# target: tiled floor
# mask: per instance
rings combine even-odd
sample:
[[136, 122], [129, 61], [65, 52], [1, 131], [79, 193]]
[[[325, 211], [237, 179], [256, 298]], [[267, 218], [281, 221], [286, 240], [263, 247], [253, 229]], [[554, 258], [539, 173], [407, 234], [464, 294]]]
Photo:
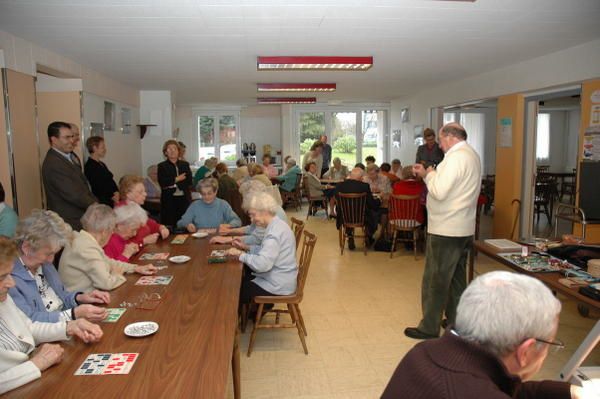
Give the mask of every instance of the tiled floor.
[[[304, 300], [301, 305], [308, 332], [307, 343], [310, 355], [305, 355], [295, 329], [258, 331], [254, 351], [249, 359], [245, 354], [252, 325], [248, 326], [247, 332], [241, 336], [242, 359], [241, 363], [242, 397], [246, 399], [257, 398], [269, 399], [274, 398], [330, 399], [334, 398], [359, 399], [378, 398], [402, 356], [418, 342], [403, 336], [404, 327], [417, 325], [421, 317], [420, 300], [420, 287], [424, 261], [423, 253], [416, 262], [412, 253], [400, 249], [391, 260], [388, 253], [369, 251], [367, 257], [359, 250], [347, 251], [341, 256], [334, 222], [320, 217], [310, 217], [306, 229], [318, 235], [318, 239], [307, 281]], [[580, 317], [573, 301], [563, 301], [559, 338], [565, 341], [567, 348], [560, 353], [549, 356], [538, 378], [555, 378], [558, 372], [594, 324], [594, 320]], [[482, 256], [477, 261], [477, 273], [488, 271], [501, 266]], [[588, 359], [587, 364], [600, 365], [600, 351], [595, 351]], [[484, 220], [482, 227], [483, 234], [490, 229]], [[306, 215], [287, 212], [304, 220]], [[231, 383], [227, 397], [233, 398]]]

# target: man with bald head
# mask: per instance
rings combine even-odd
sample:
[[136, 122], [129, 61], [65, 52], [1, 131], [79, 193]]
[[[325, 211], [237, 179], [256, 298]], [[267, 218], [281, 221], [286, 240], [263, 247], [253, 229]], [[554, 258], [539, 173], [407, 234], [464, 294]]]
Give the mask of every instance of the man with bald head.
[[[381, 204], [379, 200], [373, 197], [369, 184], [362, 181], [365, 172], [360, 167], [354, 167], [347, 179], [337, 185], [335, 189], [336, 191], [336, 197], [338, 193], [367, 193], [367, 199], [365, 221], [366, 227], [367, 241], [368, 245], [373, 242], [373, 235], [376, 231], [381, 217], [381, 213], [380, 208]], [[342, 228], [343, 221], [342, 216], [342, 212], [338, 209], [336, 224], [338, 229]], [[355, 248], [354, 240], [351, 236], [348, 240], [348, 246], [351, 250]], [[353, 234], [353, 231], [348, 231], [349, 234]], [[339, 196], [337, 200], [339, 203]]]
[[439, 132], [440, 146], [445, 155], [437, 167], [430, 166], [426, 168], [420, 163], [413, 165], [413, 172], [424, 180], [428, 190], [428, 194], [426, 203], [428, 215], [425, 269], [422, 282], [422, 306], [423, 318], [418, 326], [405, 328], [405, 336], [417, 339], [438, 338], [444, 313], [446, 317], [446, 324], [454, 324], [458, 302], [466, 286], [466, 263], [475, 230], [476, 207], [481, 183], [481, 161], [474, 149], [466, 142], [467, 134], [464, 128], [457, 123], [450, 123], [443, 126]]

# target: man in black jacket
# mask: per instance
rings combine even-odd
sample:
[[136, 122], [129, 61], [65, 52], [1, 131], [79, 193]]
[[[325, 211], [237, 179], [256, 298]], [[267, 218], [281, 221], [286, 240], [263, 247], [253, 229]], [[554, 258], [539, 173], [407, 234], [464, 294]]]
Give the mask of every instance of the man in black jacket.
[[50, 124], [47, 129], [48, 137], [51, 147], [48, 151], [42, 165], [42, 176], [48, 209], [56, 212], [75, 230], [81, 230], [80, 220], [89, 205], [97, 201], [91, 192], [87, 180], [82, 171], [81, 165], [73, 154], [73, 134], [68, 123], [58, 121]]
[[[369, 184], [362, 181], [362, 179], [364, 172], [361, 168], [355, 167], [351, 172], [347, 179], [336, 186], [336, 195], [339, 193], [367, 193], [366, 213], [365, 218], [367, 241], [369, 245], [373, 242], [373, 235], [376, 231], [381, 217], [381, 212], [380, 210], [381, 202], [373, 197]], [[343, 221], [342, 216], [342, 212], [338, 209], [336, 223], [337, 229], [342, 228]], [[351, 236], [348, 241], [348, 245], [351, 250], [355, 248], [354, 240]], [[339, 198], [336, 199], [339, 203]]]

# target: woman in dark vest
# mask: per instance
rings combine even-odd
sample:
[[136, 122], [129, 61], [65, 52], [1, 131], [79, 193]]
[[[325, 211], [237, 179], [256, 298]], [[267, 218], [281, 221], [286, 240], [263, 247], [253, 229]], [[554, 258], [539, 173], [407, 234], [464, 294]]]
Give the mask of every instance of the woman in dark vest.
[[185, 212], [190, 203], [190, 189], [192, 185], [192, 174], [188, 162], [179, 159], [180, 153], [180, 148], [176, 140], [167, 140], [163, 146], [163, 154], [168, 159], [158, 164], [158, 180], [161, 187], [161, 201], [160, 212], [161, 224], [173, 227]]

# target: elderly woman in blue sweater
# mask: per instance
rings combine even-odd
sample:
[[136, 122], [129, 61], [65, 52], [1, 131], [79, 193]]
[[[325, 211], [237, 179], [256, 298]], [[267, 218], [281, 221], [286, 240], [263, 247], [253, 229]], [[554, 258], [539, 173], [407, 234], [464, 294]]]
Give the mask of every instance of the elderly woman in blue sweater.
[[215, 229], [222, 225], [226, 225], [232, 227], [237, 227], [241, 226], [241, 220], [228, 203], [221, 199], [217, 198], [218, 182], [215, 178], [207, 178], [200, 181], [197, 186], [197, 191], [201, 193], [202, 199], [192, 202], [182, 217], [177, 223], [177, 228], [186, 228], [188, 232], [193, 233], [200, 229]]
[[34, 210], [30, 216], [24, 219], [18, 224], [15, 239], [18, 250], [18, 256], [13, 263], [12, 277], [15, 281], [15, 286], [9, 289], [10, 295], [19, 309], [33, 321], [52, 323], [83, 318], [95, 322], [103, 320], [107, 314], [105, 309], [93, 304], [107, 304], [110, 300], [110, 294], [104, 291], [94, 290], [86, 293], [66, 290], [55, 267], [52, 263], [55, 255], [72, 237], [71, 227], [55, 212], [47, 210]]
[[240, 304], [249, 304], [255, 296], [267, 296], [290, 295], [296, 291], [298, 267], [296, 260], [296, 248], [294, 235], [288, 224], [276, 216], [278, 206], [274, 198], [266, 193], [257, 193], [251, 197], [248, 206], [248, 213], [253, 223], [260, 227], [265, 228], [265, 236], [259, 245], [251, 245], [247, 251], [237, 248], [232, 248], [227, 251], [228, 256], [236, 258], [242, 262], [250, 269], [250, 273], [245, 273], [241, 286], [240, 297]]

